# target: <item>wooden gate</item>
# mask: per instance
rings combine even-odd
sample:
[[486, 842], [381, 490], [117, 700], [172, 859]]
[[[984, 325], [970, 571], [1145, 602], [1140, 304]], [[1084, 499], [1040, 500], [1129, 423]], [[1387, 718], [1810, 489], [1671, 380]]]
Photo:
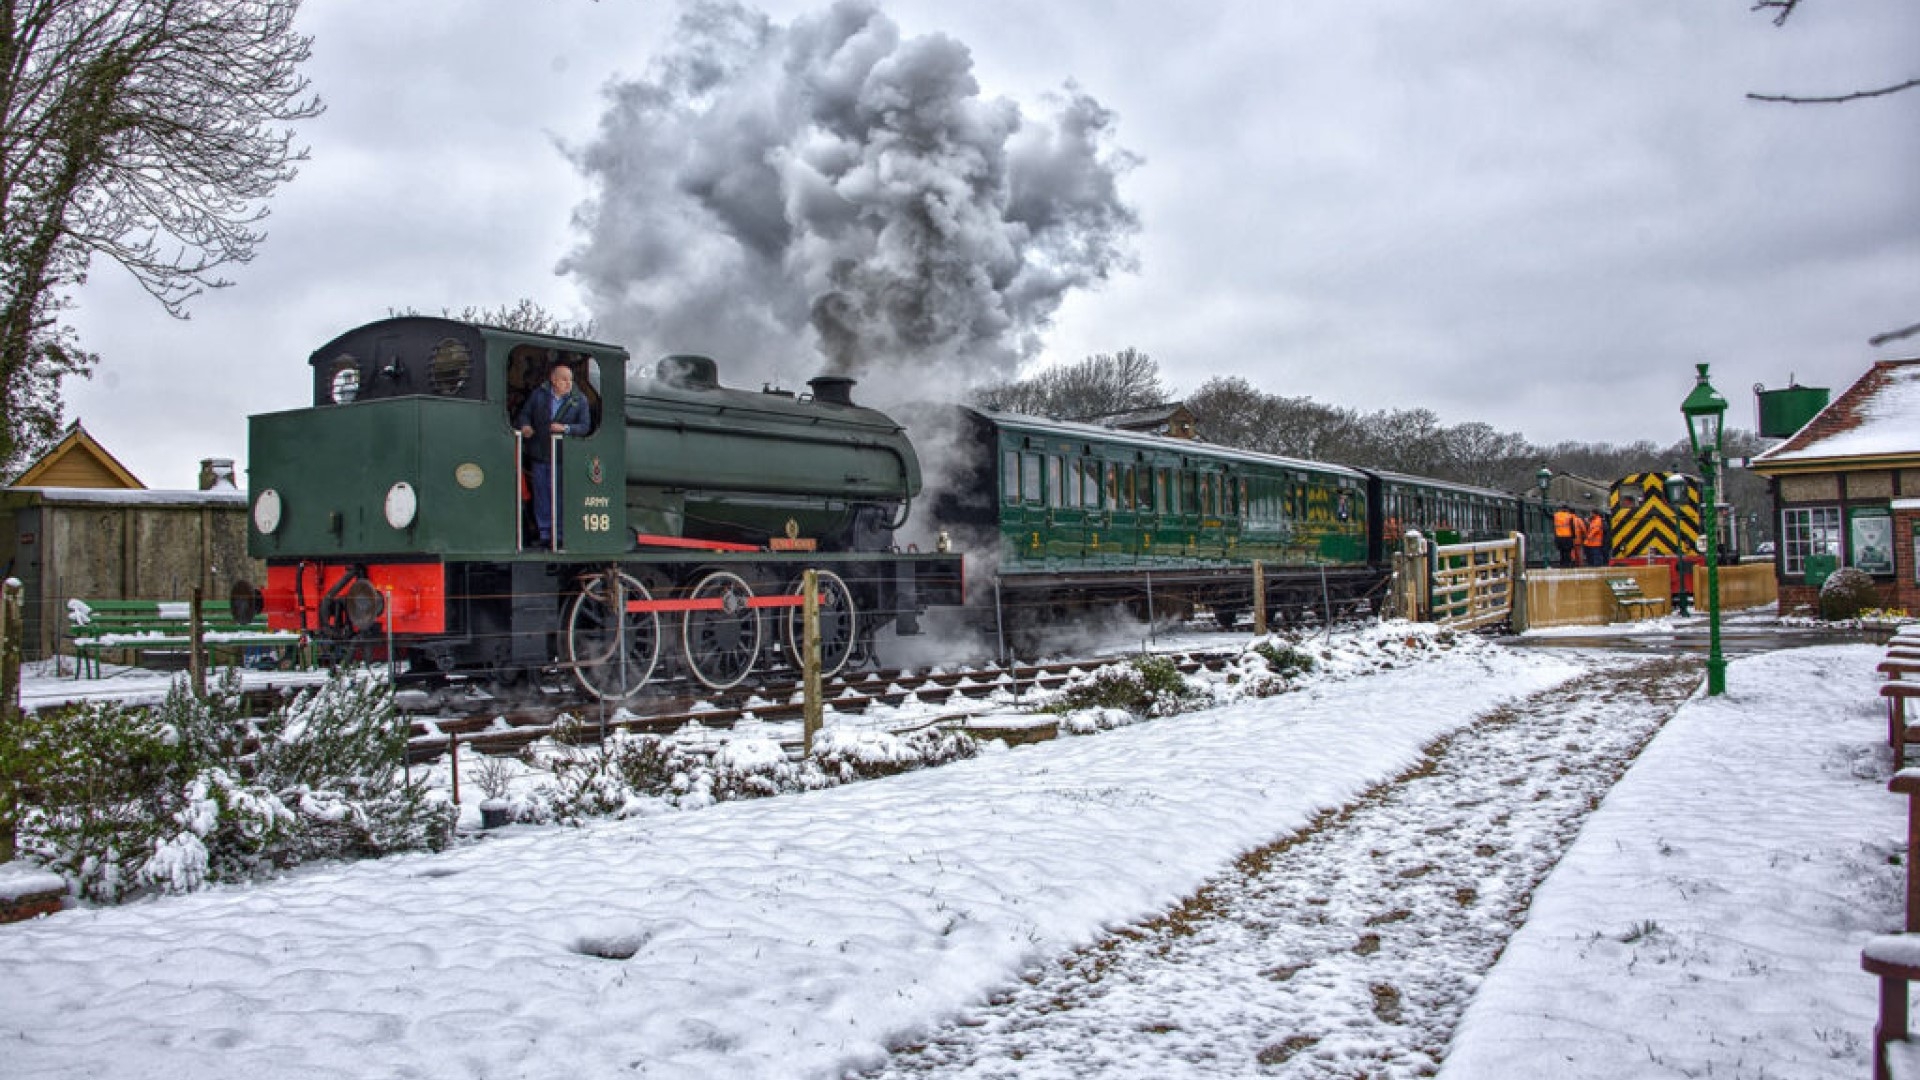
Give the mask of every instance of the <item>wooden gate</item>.
[[1415, 531], [1403, 538], [1402, 550], [1394, 555], [1395, 611], [1412, 621], [1429, 621], [1460, 629], [1473, 629], [1507, 622], [1524, 623], [1524, 614], [1515, 608], [1524, 605], [1525, 536], [1514, 532], [1507, 540], [1435, 546]]

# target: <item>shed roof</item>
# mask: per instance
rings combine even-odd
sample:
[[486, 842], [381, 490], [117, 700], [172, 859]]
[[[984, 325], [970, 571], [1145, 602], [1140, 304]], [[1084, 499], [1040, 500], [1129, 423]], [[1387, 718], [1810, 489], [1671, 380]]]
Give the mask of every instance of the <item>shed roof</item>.
[[62, 440], [26, 469], [11, 487], [55, 487], [133, 490], [144, 490], [146, 486], [83, 428], [77, 420], [70, 425]]

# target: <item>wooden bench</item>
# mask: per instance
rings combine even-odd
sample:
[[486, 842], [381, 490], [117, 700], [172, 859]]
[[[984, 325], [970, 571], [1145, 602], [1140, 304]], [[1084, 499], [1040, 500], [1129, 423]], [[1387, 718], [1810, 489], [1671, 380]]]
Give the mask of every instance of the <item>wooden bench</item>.
[[1656, 597], [1648, 597], [1643, 594], [1638, 581], [1633, 578], [1608, 578], [1607, 583], [1616, 604], [1623, 612], [1629, 614], [1636, 622], [1645, 609], [1664, 606], [1666, 601]]
[[[1892, 1063], [1912, 1061], [1920, 1048], [1908, 1042], [1909, 983], [1920, 980], [1920, 870], [1913, 865], [1912, 854], [1920, 849], [1920, 769], [1900, 768], [1889, 782], [1890, 792], [1908, 797], [1907, 850], [1904, 933], [1877, 936], [1869, 940], [1861, 955], [1861, 968], [1879, 980], [1878, 1017], [1874, 1031], [1874, 1076], [1879, 1080], [1890, 1080]], [[1898, 1073], [1903, 1076], [1916, 1075], [1904, 1066]]]
[[[69, 621], [68, 634], [76, 660], [75, 678], [101, 676], [101, 654], [122, 650], [137, 660], [142, 651], [192, 648], [192, 603], [188, 601], [114, 600], [71, 600], [68, 609]], [[273, 649], [282, 663], [289, 659], [306, 667], [304, 643], [296, 632], [268, 630], [263, 617], [244, 624], [234, 620], [229, 601], [202, 601], [201, 606], [201, 645], [208, 650], [243, 651], [253, 649]]]

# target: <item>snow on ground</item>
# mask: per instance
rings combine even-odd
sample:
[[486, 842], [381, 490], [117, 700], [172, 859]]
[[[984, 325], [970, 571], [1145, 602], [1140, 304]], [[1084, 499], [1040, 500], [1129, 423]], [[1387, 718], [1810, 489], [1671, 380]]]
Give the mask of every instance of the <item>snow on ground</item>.
[[1905, 801], [1887, 791], [1886, 719], [1875, 689], [1879, 649], [1851, 646], [1783, 651], [1738, 660], [1729, 670], [1726, 696], [1696, 699], [1667, 728], [1589, 822], [1579, 841], [1536, 894], [1529, 917], [1471, 1005], [1442, 1078], [1684, 1076], [1806, 1078], [1867, 1075], [1877, 984], [1859, 969], [1859, 950], [1869, 936], [1901, 928]]
[[1300, 834], [1253, 852], [1169, 914], [1029, 972], [999, 1000], [895, 1058], [883, 1075], [1071, 1080], [1083, 1075], [1150, 1080], [1171, 1076], [1412, 1077], [1431, 1075], [1474, 989], [1526, 911], [1528, 900], [1598, 800], [1698, 682], [1696, 665], [1670, 658], [1618, 661], [1492, 712], [1440, 741], [1420, 765]]
[[[1451, 651], [1280, 695], [828, 791], [568, 828], [517, 828], [444, 854], [311, 869], [276, 882], [60, 915], [0, 929], [0, 1072], [21, 1077], [483, 1076], [828, 1077], [887, 1064], [889, 1050], [937, 1036], [1054, 959], [1173, 909], [1251, 850], [1326, 823], [1317, 816], [1422, 763], [1424, 747], [1496, 710], [1613, 663], [1582, 651], [1511, 649], [1467, 638]], [[1692, 701], [1654, 742], [1534, 899], [1531, 917], [1468, 1010], [1446, 1077], [1862, 1074], [1874, 985], [1856, 966], [1864, 935], [1898, 927], [1900, 868], [1888, 866], [1905, 810], [1884, 788], [1886, 761], [1872, 670], [1878, 650], [1853, 645], [1737, 659], [1728, 699]], [[1371, 994], [1369, 964], [1355, 961], [1325, 994]], [[1410, 852], [1405, 828], [1384, 828], [1369, 843], [1391, 861]], [[1231, 982], [1217, 990], [1221, 1015], [1239, 1007]], [[1014, 1057], [996, 1076], [1031, 1076]], [[1256, 1060], [1241, 1075], [1272, 1075]]]

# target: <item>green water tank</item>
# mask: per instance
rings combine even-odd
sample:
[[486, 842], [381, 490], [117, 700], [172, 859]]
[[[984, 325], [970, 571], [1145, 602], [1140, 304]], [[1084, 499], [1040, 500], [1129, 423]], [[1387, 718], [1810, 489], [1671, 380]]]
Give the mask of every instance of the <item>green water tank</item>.
[[1828, 405], [1830, 398], [1830, 389], [1791, 385], [1786, 388], [1772, 391], [1756, 388], [1759, 405], [1759, 435], [1768, 438], [1789, 438]]

